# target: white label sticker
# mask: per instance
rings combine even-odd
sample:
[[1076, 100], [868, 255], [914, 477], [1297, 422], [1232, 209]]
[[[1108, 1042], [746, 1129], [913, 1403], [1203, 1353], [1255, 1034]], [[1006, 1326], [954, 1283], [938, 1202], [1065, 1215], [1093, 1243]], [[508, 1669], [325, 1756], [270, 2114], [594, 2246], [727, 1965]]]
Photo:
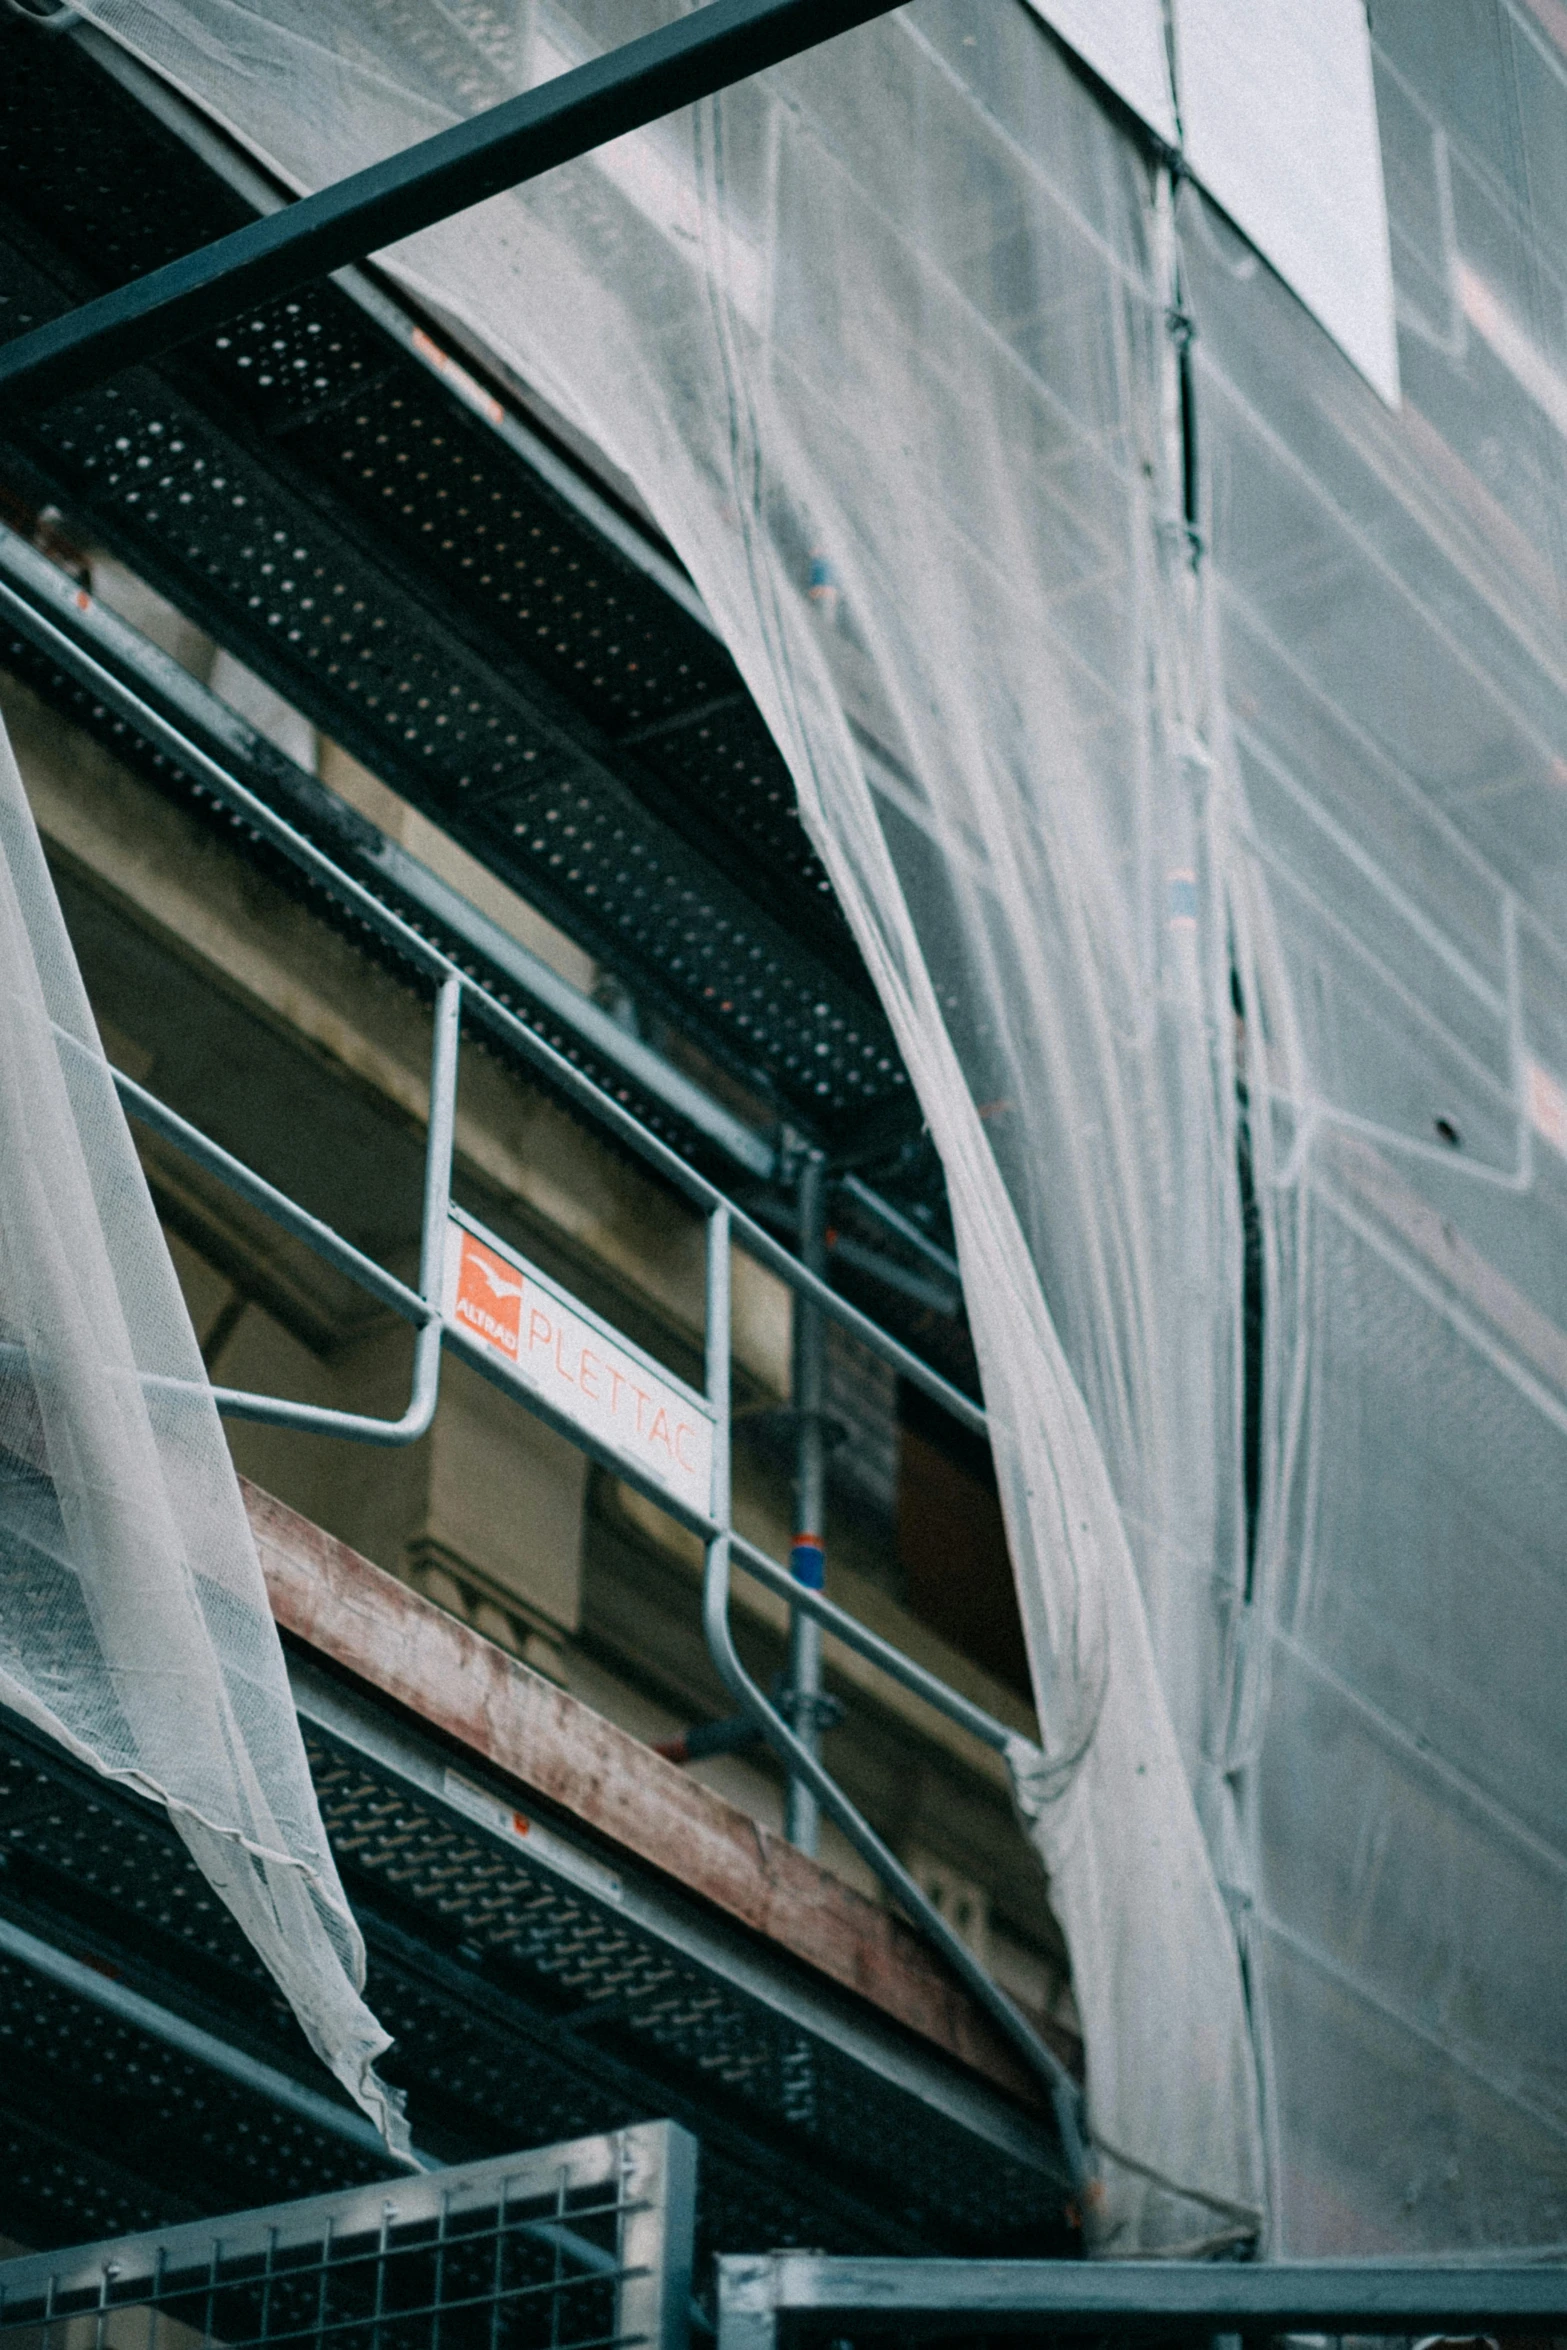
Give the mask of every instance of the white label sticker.
[[525, 1261], [452, 1220], [448, 1225], [444, 1309], [446, 1324], [503, 1361], [519, 1384], [669, 1495], [706, 1517], [712, 1504], [713, 1418], [691, 1393], [622, 1340]]

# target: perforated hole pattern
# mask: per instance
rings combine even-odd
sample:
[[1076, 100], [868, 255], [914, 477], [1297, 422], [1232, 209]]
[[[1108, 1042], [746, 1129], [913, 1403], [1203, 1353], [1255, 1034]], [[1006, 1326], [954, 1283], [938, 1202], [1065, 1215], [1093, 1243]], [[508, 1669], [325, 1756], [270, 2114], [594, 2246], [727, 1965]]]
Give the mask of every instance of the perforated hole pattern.
[[[398, 2043], [397, 2071], [424, 2116], [460, 2130], [470, 2154], [642, 2119], [672, 2091], [712, 2113], [718, 2135], [706, 2193], [718, 2199], [710, 2224], [727, 2248], [790, 2241], [877, 2249], [873, 2206], [886, 2209], [881, 2248], [902, 2249], [901, 2222], [932, 2244], [1004, 2246], [1042, 2241], [1058, 2200], [1047, 2179], [998, 2152], [625, 1919], [617, 1910], [502, 1847], [307, 1724], [307, 1747], [329, 1834], [371, 1942], [373, 2001]], [[217, 2017], [236, 2005], [250, 2033], [293, 2049], [298, 2038], [232, 1921], [155, 1811], [93, 1790], [65, 1758], [0, 1731], [0, 1850], [8, 1906], [44, 1904], [39, 1931], [85, 1955], [129, 1946], [166, 2001]], [[770, 2189], [765, 2234], [747, 2236], [744, 2211], [723, 2217], [725, 2196], [746, 2199], [747, 2131], [788, 2142], [790, 2193]], [[449, 1990], [419, 1957], [425, 1944], [457, 1958]], [[128, 2103], [163, 2110], [158, 2082], [126, 2080]], [[742, 2175], [726, 2184], [716, 2161], [727, 2131]], [[28, 2024], [0, 2012], [0, 2049]], [[145, 2041], [138, 2064], [166, 2065], [158, 2044]], [[166, 2059], [172, 2097], [185, 2060]], [[254, 2201], [277, 2192], [258, 2171]]]
[[[906, 1093], [906, 1078], [797, 817], [786, 772], [722, 650], [648, 580], [591, 537], [513, 454], [331, 286], [317, 287], [230, 326], [199, 360], [213, 388], [203, 409], [143, 374], [54, 414], [34, 442], [67, 506], [86, 511], [106, 538], [333, 733], [677, 1019], [692, 1023], [733, 1070], [821, 1123]], [[30, 317], [62, 308], [71, 263], [107, 279], [161, 256], [202, 213], [190, 190], [214, 185], [186, 153], [62, 44], [10, 43], [20, 65], [0, 106], [0, 164], [15, 165], [6, 194], [30, 209], [35, 264], [41, 228], [72, 249], [46, 289], [13, 253], [0, 266]], [[118, 246], [97, 236], [99, 209], [115, 215], [137, 175], [167, 191], [164, 228]], [[87, 172], [71, 163], [56, 82], [74, 75], [75, 114], [93, 113], [99, 161]]]
[[50, 427], [53, 457], [85, 486], [100, 523], [117, 513], [156, 546], [155, 570], [183, 574], [183, 601], [231, 623], [231, 633], [341, 737], [618, 969], [652, 976], [676, 1019], [693, 1015], [739, 1071], [831, 1115], [901, 1092], [907, 1084], [879, 1013], [798, 947], [714, 868], [657, 821], [606, 767], [585, 758], [564, 731], [547, 725], [461, 645], [343, 559], [318, 519], [257, 475], [241, 456], [213, 449], [199, 419], [152, 414], [111, 389]]

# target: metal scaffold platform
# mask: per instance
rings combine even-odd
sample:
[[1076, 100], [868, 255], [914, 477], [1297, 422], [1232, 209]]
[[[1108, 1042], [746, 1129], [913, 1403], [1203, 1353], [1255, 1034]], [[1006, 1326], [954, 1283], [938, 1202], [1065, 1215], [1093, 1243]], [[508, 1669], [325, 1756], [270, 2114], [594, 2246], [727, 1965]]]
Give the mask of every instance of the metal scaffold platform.
[[[398, 2045], [389, 2070], [407, 2090], [418, 2142], [432, 2160], [461, 2163], [521, 2143], [615, 2128], [649, 2111], [672, 2114], [702, 2141], [701, 2240], [710, 2251], [764, 2240], [877, 2252], [1030, 2248], [1062, 2231], [1059, 2154], [1048, 2122], [620, 1851], [610, 1851], [544, 1805], [519, 1835], [514, 1793], [479, 1761], [303, 1659], [294, 1683], [322, 1812], [370, 1951], [370, 1994]], [[279, 1996], [161, 1813], [107, 1785], [10, 1719], [0, 1719], [0, 2030], [8, 2080], [0, 2131], [9, 2233], [54, 2244], [389, 2173], [370, 2125], [331, 2095]]]

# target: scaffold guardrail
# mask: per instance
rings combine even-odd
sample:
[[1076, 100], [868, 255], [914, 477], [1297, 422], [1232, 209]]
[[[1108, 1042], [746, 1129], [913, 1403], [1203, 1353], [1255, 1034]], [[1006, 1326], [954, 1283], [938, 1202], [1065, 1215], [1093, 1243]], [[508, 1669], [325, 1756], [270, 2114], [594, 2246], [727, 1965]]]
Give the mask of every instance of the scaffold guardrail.
[[[1015, 2047], [1048, 2095], [1073, 2190], [1081, 2194], [1090, 2176], [1079, 2087], [1057, 2056], [823, 1766], [808, 1727], [792, 1723], [742, 1664], [730, 1622], [734, 1567], [790, 1603], [795, 1622], [821, 1628], [998, 1754], [1027, 1760], [1028, 1742], [736, 1533], [731, 1514], [731, 1252], [737, 1247], [779, 1278], [802, 1306], [835, 1322], [972, 1433], [985, 1434], [985, 1410], [843, 1296], [475, 977], [269, 804], [14, 585], [0, 577], [0, 610], [59, 666], [400, 958], [433, 997], [433, 1033], [418, 1282], [406, 1284], [121, 1071], [114, 1078], [127, 1111], [416, 1330], [410, 1400], [394, 1419], [221, 1386], [213, 1394], [227, 1416], [385, 1446], [412, 1444], [428, 1431], [438, 1402], [442, 1349], [451, 1348], [699, 1537], [705, 1548], [702, 1611], [707, 1648], [723, 1684], [796, 1786], [819, 1806]], [[705, 1497], [656, 1473], [644, 1454], [570, 1413], [447, 1307], [450, 1234], [476, 1228], [452, 1209], [451, 1187], [460, 1050], [465, 1027], [503, 1045], [705, 1219], [705, 1369], [701, 1392], [689, 1391], [710, 1425]]]

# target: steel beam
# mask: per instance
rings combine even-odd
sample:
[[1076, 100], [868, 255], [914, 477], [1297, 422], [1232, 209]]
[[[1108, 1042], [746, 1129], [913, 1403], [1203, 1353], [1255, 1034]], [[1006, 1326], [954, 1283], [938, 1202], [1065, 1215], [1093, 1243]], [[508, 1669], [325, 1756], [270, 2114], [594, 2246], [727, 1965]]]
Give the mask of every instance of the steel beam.
[[1046, 2262], [832, 2257], [796, 2252], [718, 2260], [718, 2350], [774, 2350], [781, 2339], [887, 2334], [958, 2339], [1012, 2331], [1110, 2336], [1308, 2331], [1317, 2334], [1548, 2333], [1567, 2321], [1567, 2267], [1485, 2262], [1254, 2263], [1178, 2261]]
[[0, 393], [15, 406], [45, 407], [331, 272], [891, 10], [896, 0], [709, 0], [709, 5], [329, 186], [0, 347]]

